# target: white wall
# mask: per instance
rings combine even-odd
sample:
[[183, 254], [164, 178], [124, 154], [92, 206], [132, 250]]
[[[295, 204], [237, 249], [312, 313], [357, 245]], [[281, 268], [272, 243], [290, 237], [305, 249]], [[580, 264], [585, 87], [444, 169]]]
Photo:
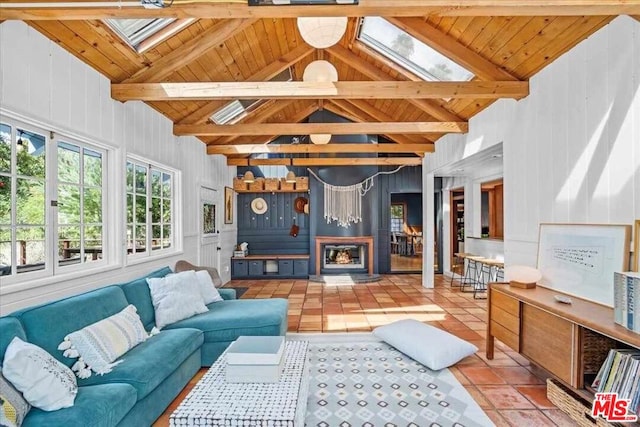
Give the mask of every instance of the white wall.
[[[117, 193], [115, 199], [120, 200], [123, 192], [122, 177], [126, 155], [135, 154], [182, 171], [182, 207], [183, 253], [127, 267], [122, 260], [109, 271], [85, 277], [49, 283], [24, 291], [13, 292], [0, 288], [0, 312], [6, 313], [18, 308], [136, 277], [166, 265], [173, 266], [176, 260], [183, 258], [197, 263], [199, 238], [200, 186], [204, 185], [223, 193], [225, 185], [230, 187], [237, 168], [227, 166], [224, 156], [207, 156], [203, 142], [191, 137], [177, 137], [173, 135], [171, 121], [143, 103], [137, 102], [120, 103], [111, 99], [109, 80], [22, 22], [8, 21], [0, 24], [0, 108], [38, 121], [47, 129], [56, 129], [84, 136], [116, 149], [113, 160], [119, 163], [116, 176], [109, 176], [109, 190]], [[237, 233], [234, 225], [226, 225], [220, 220], [222, 253], [221, 274], [225, 281], [230, 279], [230, 260]], [[119, 237], [121, 246], [124, 233], [117, 233]]]
[[640, 215], [640, 22], [622, 15], [546, 67], [530, 80], [530, 95], [520, 101], [500, 100], [470, 120], [470, 132], [465, 135], [447, 135], [436, 142], [436, 153], [425, 158], [426, 171], [434, 171], [503, 141], [504, 169], [505, 263], [510, 264], [521, 263], [535, 266], [539, 222], [632, 224]]

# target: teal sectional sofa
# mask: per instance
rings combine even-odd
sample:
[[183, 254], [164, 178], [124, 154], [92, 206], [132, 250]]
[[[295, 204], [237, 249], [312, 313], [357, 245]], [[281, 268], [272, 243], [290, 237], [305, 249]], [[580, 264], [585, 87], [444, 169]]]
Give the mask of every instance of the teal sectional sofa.
[[[165, 327], [160, 333], [135, 347], [121, 358], [124, 362], [114, 367], [112, 372], [102, 376], [93, 374], [89, 379], [78, 379], [79, 390], [73, 407], [50, 412], [32, 408], [24, 422], [23, 427], [62, 426], [69, 427], [148, 426], [161, 415], [169, 404], [202, 366], [210, 366], [232, 341], [243, 335], [285, 335], [287, 327], [287, 299], [236, 300], [234, 289], [219, 289], [224, 301], [210, 304], [207, 312]], [[150, 331], [155, 323], [153, 306], [146, 281], [146, 277], [163, 277], [172, 271], [168, 268], [163, 268], [144, 277], [127, 283], [105, 287], [79, 295], [18, 311], [0, 319], [0, 366], [8, 343], [16, 336], [41, 347], [67, 366], [71, 366], [73, 359], [65, 358], [57, 347], [69, 333], [117, 313], [130, 304], [135, 305], [145, 327]]]

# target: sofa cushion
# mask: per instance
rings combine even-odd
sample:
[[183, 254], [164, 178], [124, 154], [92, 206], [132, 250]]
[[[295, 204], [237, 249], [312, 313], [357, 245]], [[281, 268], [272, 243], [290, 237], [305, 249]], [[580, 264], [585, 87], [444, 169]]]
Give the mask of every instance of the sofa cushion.
[[12, 340], [16, 336], [26, 342], [26, 335], [24, 330], [20, 322], [17, 318], [11, 317], [0, 317], [0, 331], [2, 331], [0, 334], [0, 367], [3, 363], [4, 359], [4, 355], [9, 344]]
[[209, 311], [167, 326], [166, 329], [187, 328], [195, 328], [204, 332], [204, 342], [233, 341], [242, 335], [279, 335], [282, 323], [287, 323], [287, 299], [257, 299], [221, 301], [208, 305]]
[[118, 424], [136, 403], [136, 390], [130, 384], [108, 384], [80, 387], [75, 402], [74, 406], [51, 412], [47, 412], [33, 408], [26, 417], [22, 427], [71, 426], [96, 427], [110, 427]]
[[221, 297], [225, 300], [235, 300], [237, 297], [237, 293], [235, 289], [233, 288], [218, 288], [218, 291]]
[[64, 364], [71, 367], [75, 360], [64, 357], [63, 352], [57, 349], [58, 345], [63, 341], [65, 336], [72, 332], [117, 313], [124, 309], [129, 304], [122, 290], [116, 286], [109, 286], [89, 292], [35, 307], [25, 309], [13, 314], [19, 317], [25, 330], [28, 341], [42, 348]]
[[155, 320], [154, 309], [148, 285], [145, 278], [160, 278], [172, 273], [171, 269], [168, 267], [164, 267], [145, 276], [119, 285], [123, 290], [128, 302], [136, 306], [139, 315], [143, 324], [147, 330], [151, 330], [155, 324]]
[[82, 386], [96, 384], [115, 383], [126, 383], [132, 385], [137, 390], [137, 399], [141, 400], [156, 388], [163, 380], [171, 375], [188, 357], [203, 344], [203, 335], [200, 330], [184, 328], [183, 329], [163, 331], [135, 347], [121, 357], [122, 363], [114, 367], [111, 372], [102, 376], [94, 375], [87, 379], [81, 379], [77, 382]]

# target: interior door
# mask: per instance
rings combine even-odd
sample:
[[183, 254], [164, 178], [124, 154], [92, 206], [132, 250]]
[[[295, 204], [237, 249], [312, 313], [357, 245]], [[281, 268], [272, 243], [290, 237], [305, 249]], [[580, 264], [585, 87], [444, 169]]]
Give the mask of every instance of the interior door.
[[220, 271], [220, 230], [219, 230], [222, 212], [221, 207], [221, 197], [218, 190], [202, 186], [200, 190], [201, 207], [200, 212], [200, 240], [198, 260], [199, 265], [204, 266], [213, 267]]

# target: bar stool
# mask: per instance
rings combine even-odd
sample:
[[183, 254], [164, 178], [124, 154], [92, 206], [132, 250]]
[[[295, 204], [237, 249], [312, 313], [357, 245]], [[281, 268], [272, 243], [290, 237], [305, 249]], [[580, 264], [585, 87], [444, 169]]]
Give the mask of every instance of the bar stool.
[[[482, 257], [471, 255], [467, 255], [465, 258], [467, 262], [466, 265], [464, 278], [462, 282], [461, 291], [464, 292], [474, 292], [475, 296], [475, 290], [478, 283], [481, 278], [481, 270], [482, 262], [481, 264]], [[469, 291], [466, 291], [465, 289], [467, 285], [471, 286], [473, 288]]]
[[473, 254], [461, 252], [457, 252], [459, 253], [454, 253], [454, 262], [451, 268], [451, 274], [452, 272], [450, 283], [450, 287], [454, 287], [453, 282], [456, 274], [456, 270], [458, 271], [459, 281], [459, 285], [455, 285], [461, 289], [463, 285], [463, 278], [465, 271], [465, 258], [468, 256], [473, 256]]
[[486, 292], [488, 283], [498, 281], [499, 277], [503, 279], [504, 262], [497, 259], [487, 258], [483, 258], [479, 261], [482, 263], [480, 280], [479, 280], [474, 288], [474, 298], [478, 298], [477, 296], [478, 292]]

